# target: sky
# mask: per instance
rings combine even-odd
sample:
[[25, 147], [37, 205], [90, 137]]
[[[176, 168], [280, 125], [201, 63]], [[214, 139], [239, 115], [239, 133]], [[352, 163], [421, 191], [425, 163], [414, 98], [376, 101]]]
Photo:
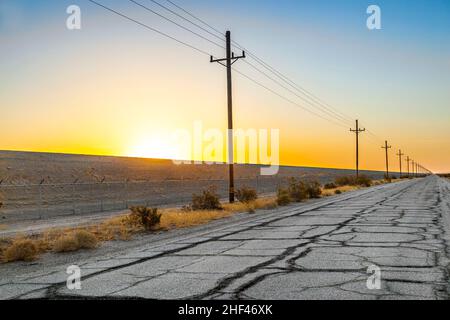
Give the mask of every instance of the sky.
[[[196, 122], [201, 121], [203, 128], [225, 130], [227, 125], [226, 72], [222, 65], [210, 63], [209, 57], [99, 7], [86, 0], [0, 0], [0, 150], [15, 150], [165, 158], [181, 158], [179, 143], [172, 138], [173, 132], [184, 129], [192, 132]], [[392, 170], [399, 170], [398, 149], [434, 172], [450, 172], [450, 2], [446, 0], [326, 0], [308, 1], [290, 0], [264, 1], [172, 0], [221, 31], [231, 30], [233, 40], [350, 119], [358, 119], [368, 131], [360, 135], [360, 165], [362, 169], [385, 170], [385, 160], [382, 145], [387, 138], [391, 146], [389, 159]], [[337, 168], [353, 168], [355, 160], [355, 136], [349, 130], [353, 123], [328, 121], [307, 112], [304, 108], [321, 113], [296, 95], [275, 83], [240, 59], [232, 67], [285, 98], [279, 96], [247, 79], [237, 72], [233, 72], [233, 97], [234, 127], [244, 129], [279, 129], [281, 164]], [[180, 28], [126, 0], [96, 0], [103, 4], [219, 58], [226, 54], [223, 49]], [[368, 5], [377, 4], [381, 10], [381, 30], [369, 30], [366, 25]], [[68, 30], [66, 8], [75, 4], [81, 8], [81, 30]], [[151, 9], [166, 15], [216, 42], [222, 41], [167, 13], [150, 0], [135, 0]], [[175, 10], [167, 0], [156, 0]], [[246, 61], [256, 64], [248, 55]]]

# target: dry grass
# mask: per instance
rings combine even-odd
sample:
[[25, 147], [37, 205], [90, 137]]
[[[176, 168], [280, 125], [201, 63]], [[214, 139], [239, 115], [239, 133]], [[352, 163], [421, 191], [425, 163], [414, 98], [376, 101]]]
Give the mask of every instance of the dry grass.
[[96, 248], [98, 244], [98, 240], [96, 236], [92, 233], [86, 230], [78, 230], [62, 236], [56, 239], [53, 244], [52, 247], [55, 252], [71, 252], [76, 251], [82, 249], [91, 249]]
[[3, 259], [5, 262], [20, 261], [32, 261], [38, 257], [39, 251], [38, 244], [37, 246], [36, 242], [30, 239], [15, 239], [3, 252]]
[[363, 188], [358, 186], [353, 186], [345, 185], [347, 186], [343, 186], [330, 189], [323, 189], [322, 191], [322, 195], [324, 196], [328, 196], [335, 195], [337, 190], [338, 190], [343, 193], [346, 192], [357, 190]]
[[[145, 232], [145, 229], [137, 215], [125, 214], [104, 221], [98, 224], [84, 227], [50, 229], [38, 235], [27, 237], [22, 236], [11, 239], [0, 239], [0, 261], [9, 262], [21, 260], [29, 261], [48, 251], [61, 252], [71, 252], [83, 249], [89, 249], [96, 248], [102, 242], [116, 240], [128, 240], [137, 234]], [[181, 209], [161, 209], [161, 220], [155, 231], [160, 231], [178, 228], [185, 228], [205, 224], [212, 221], [228, 217], [234, 214], [246, 212], [253, 213], [257, 210], [264, 209], [273, 209], [278, 206], [276, 197], [263, 197], [249, 203], [238, 202], [231, 204], [224, 204], [222, 210], [208, 210], [188, 211]], [[332, 189], [322, 189], [322, 196], [334, 195], [337, 190], [344, 192], [360, 189], [362, 187], [352, 186], [343, 186]]]
[[7, 225], [1, 224], [0, 225], [0, 230], [6, 230], [8, 228]]

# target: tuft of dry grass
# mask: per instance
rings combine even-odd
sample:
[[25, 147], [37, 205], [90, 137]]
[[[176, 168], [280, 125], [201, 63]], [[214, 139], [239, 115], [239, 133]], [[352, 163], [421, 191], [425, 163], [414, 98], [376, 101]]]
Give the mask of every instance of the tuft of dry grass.
[[92, 233], [88, 231], [84, 230], [77, 230], [75, 231], [57, 238], [54, 242], [52, 247], [55, 252], [71, 252], [76, 251], [82, 249], [91, 249], [96, 248], [98, 244], [98, 240], [96, 236]]
[[39, 252], [38, 246], [34, 240], [28, 239], [15, 239], [9, 246], [5, 248], [2, 255], [5, 262], [22, 261], [31, 261], [35, 260], [38, 256]]
[[328, 196], [335, 195], [338, 190], [342, 193], [357, 190], [362, 188], [358, 186], [354, 186], [346, 185], [344, 186], [337, 187], [335, 188], [327, 189], [323, 189], [322, 191], [322, 195], [324, 196]]

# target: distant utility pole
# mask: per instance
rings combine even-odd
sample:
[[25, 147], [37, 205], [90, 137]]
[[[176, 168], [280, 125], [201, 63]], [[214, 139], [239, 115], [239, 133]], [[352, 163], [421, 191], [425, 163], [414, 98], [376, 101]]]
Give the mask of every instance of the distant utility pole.
[[211, 63], [216, 62], [226, 67], [227, 71], [227, 88], [228, 110], [228, 153], [229, 175], [229, 202], [233, 203], [235, 199], [234, 180], [234, 167], [233, 124], [232, 101], [232, 66], [238, 59], [245, 58], [245, 52], [243, 51], [241, 56], [235, 56], [231, 49], [231, 32], [226, 30], [226, 58], [219, 59], [215, 59], [211, 55], [210, 61]]
[[360, 129], [359, 126], [358, 120], [356, 120], [356, 129], [350, 129], [350, 131], [355, 133], [356, 135], [356, 176], [358, 179], [359, 175], [359, 135], [360, 133], [365, 131], [367, 129]]
[[402, 156], [404, 155], [400, 149], [398, 154], [397, 154], [399, 157], [399, 163], [400, 175], [400, 179], [402, 176]]
[[410, 166], [409, 166], [411, 159], [410, 160], [409, 156], [407, 156], [407, 161], [406, 159], [407, 163], [407, 165], [408, 179], [410, 176]]
[[388, 149], [392, 148], [390, 147], [392, 146], [388, 146], [388, 141], [385, 141], [385, 146], [380, 147], [384, 149], [385, 149], [386, 161], [386, 177], [389, 181], [389, 171], [388, 154]]
[[415, 176], [415, 163], [413, 159], [412, 161], [412, 174], [414, 178]]

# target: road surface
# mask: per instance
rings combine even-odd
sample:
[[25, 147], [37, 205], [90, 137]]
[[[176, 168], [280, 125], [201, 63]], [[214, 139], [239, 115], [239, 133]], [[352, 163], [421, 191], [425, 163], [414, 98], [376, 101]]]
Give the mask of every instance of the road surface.
[[[85, 260], [79, 257], [63, 264], [29, 272], [21, 272], [21, 264], [9, 266], [16, 268], [16, 275], [0, 270], [0, 298], [105, 298], [198, 299], [450, 299], [449, 280], [450, 182], [435, 176], [379, 186], [315, 201], [251, 215], [247, 214], [186, 231], [175, 231], [153, 236], [136, 247]], [[80, 266], [82, 275], [81, 290], [69, 290], [66, 285], [66, 268], [70, 263]], [[380, 287], [374, 277], [379, 275]]]

